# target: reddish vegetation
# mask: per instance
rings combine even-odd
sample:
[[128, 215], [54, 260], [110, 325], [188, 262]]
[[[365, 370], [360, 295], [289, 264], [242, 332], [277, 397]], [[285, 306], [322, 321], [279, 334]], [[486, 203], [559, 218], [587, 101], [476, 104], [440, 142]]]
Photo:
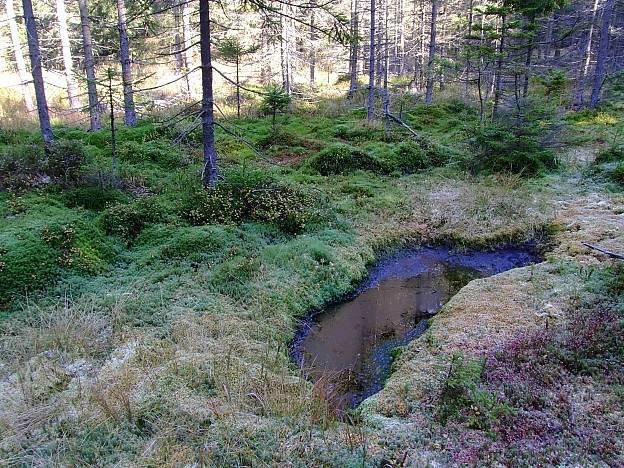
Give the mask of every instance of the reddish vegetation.
[[[470, 431], [455, 435], [449, 447], [457, 463], [470, 463], [486, 460], [495, 460], [504, 463], [521, 460], [544, 464], [567, 464], [580, 455], [586, 463], [601, 461], [618, 465], [622, 462], [621, 442], [624, 430], [618, 412], [621, 407], [621, 397], [619, 389], [624, 383], [622, 348], [624, 341], [624, 327], [620, 315], [609, 303], [599, 302], [579, 309], [562, 324], [520, 335], [499, 348], [487, 354], [478, 389], [494, 396], [498, 404], [511, 410], [498, 417], [492, 416], [493, 410], [474, 404], [464, 410], [457, 420], [470, 423], [470, 417], [488, 412], [489, 431], [478, 433]], [[456, 421], [447, 427], [447, 432], [461, 430]]]

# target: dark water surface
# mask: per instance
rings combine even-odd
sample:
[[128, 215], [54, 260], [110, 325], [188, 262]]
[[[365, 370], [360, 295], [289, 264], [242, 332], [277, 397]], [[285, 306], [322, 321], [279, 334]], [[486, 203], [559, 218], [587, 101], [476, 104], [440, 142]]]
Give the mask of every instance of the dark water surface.
[[426, 247], [402, 251], [380, 261], [369, 271], [368, 279], [344, 302], [326, 309], [303, 322], [293, 346], [293, 356], [306, 372], [309, 378], [315, 381], [323, 378], [332, 398], [340, 408], [355, 406], [369, 396], [380, 390], [390, 370], [392, 349], [406, 344], [423, 333], [427, 327], [426, 318], [438, 312], [447, 301], [472, 279], [490, 276], [511, 269], [537, 262], [539, 257], [527, 248], [504, 248], [493, 251], [471, 251], [456, 253], [446, 247]]

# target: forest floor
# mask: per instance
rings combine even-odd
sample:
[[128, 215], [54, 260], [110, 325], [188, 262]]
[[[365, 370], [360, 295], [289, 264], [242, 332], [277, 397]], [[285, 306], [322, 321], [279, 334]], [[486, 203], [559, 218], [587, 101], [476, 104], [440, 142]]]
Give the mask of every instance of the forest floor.
[[[476, 463], [622, 464], [622, 344], [623, 270], [611, 259], [580, 244], [585, 241], [618, 252], [624, 251], [624, 194], [593, 161], [624, 124], [622, 108], [567, 118], [558, 133], [561, 166], [538, 177], [472, 174], [453, 162], [404, 175], [382, 165], [407, 137], [361, 124], [361, 112], [336, 109], [280, 117], [277, 134], [265, 118], [236, 121], [236, 128], [262, 152], [261, 156], [224, 132], [218, 135], [225, 187], [247, 187], [248, 180], [261, 181], [262, 193], [280, 193], [245, 219], [198, 222], [204, 216], [214, 216], [215, 199], [196, 198], [197, 155], [192, 146], [173, 149], [157, 125], [150, 123], [122, 130], [119, 173], [125, 184], [121, 189], [42, 185], [33, 189], [0, 193], [0, 270], [4, 311], [0, 325], [0, 464], [185, 465], [391, 466]], [[380, 254], [403, 245], [446, 243], [458, 247], [482, 247], [533, 240], [545, 249], [545, 262], [468, 283], [435, 318], [426, 334], [403, 349], [385, 388], [343, 419], [335, 414], [322, 385], [306, 382], [291, 361], [288, 348], [301, 317], [354, 289]], [[459, 160], [469, 151], [463, 131], [477, 114], [452, 102], [405, 112], [411, 126]], [[80, 141], [87, 152], [86, 179], [102, 181], [110, 166], [109, 134], [92, 134], [72, 128], [58, 128], [56, 134]], [[309, 161], [332, 144], [346, 145], [371, 156], [370, 166], [324, 177]], [[17, 152], [31, 151], [37, 137], [24, 131], [4, 136], [3, 146]], [[304, 221], [290, 211], [286, 217], [270, 210], [292, 198], [310, 208]]]

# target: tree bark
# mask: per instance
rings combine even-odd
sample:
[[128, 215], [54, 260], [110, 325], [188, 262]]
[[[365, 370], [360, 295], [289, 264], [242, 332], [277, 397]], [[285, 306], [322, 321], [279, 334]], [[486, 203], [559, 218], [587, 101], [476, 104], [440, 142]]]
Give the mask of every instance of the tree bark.
[[383, 91], [382, 100], [384, 117], [385, 117], [384, 121], [387, 128], [389, 122], [388, 117], [390, 113], [390, 98], [388, 90], [388, 79], [389, 57], [389, 47], [388, 26], [389, 6], [388, 4], [389, 0], [382, 0], [382, 8], [383, 20], [382, 24], [383, 28], [383, 37], [384, 43], [382, 68], [383, 80]]
[[174, 50], [176, 62], [176, 67], [178, 72], [182, 74], [185, 70], [183, 54], [183, 38], [182, 40], [183, 33], [181, 33], [182, 22], [181, 18], [182, 14], [182, 2], [178, 0], [178, 2], [173, 8], [173, 12], [175, 25], [174, 38]]
[[260, 80], [262, 85], [267, 85], [271, 80], [271, 54], [269, 32], [267, 27], [263, 27], [261, 33], [261, 50], [263, 51], [260, 69]]
[[79, 0], [79, 5], [81, 21], [83, 41], [83, 46], [85, 62], [85, 70], [86, 74], [89, 104], [90, 122], [90, 128], [92, 132], [101, 129], [101, 121], [99, 100], [98, 100], [94, 59], [92, 43], [90, 20], [88, 14], [88, 9], [87, 0]]
[[13, 3], [13, 0], [6, 0], [6, 11], [15, 58], [18, 75], [26, 109], [30, 113], [35, 109], [32, 98], [29, 85], [30, 80], [21, 48], [21, 44], [17, 21]]
[[419, 87], [422, 88], [425, 83], [426, 53], [425, 54], [426, 44], [426, 34], [425, 7], [425, 0], [421, 0], [420, 3], [420, 36], [420, 59], [419, 82]]
[[573, 107], [578, 110], [584, 106], [584, 100], [586, 80], [591, 60], [591, 54], [594, 26], [599, 0], [594, 0], [589, 30], [586, 39], [581, 62], [579, 68], [579, 72], [577, 80], [577, 85]]
[[436, 50], [436, 23], [439, 5], [437, 0], [432, 0], [432, 7], [430, 28], [429, 52], [427, 66], [427, 78], [425, 100], [425, 104], [431, 104], [433, 100], [434, 70], [434, 65]]
[[358, 33], [359, 26], [358, 25], [358, 0], [351, 0], [352, 9], [351, 12], [351, 32], [350, 55], [350, 85], [348, 95], [348, 97], [352, 97], [358, 88], [358, 69], [357, 71], [359, 49], [358, 38], [359, 34]]
[[536, 20], [534, 16], [529, 19], [529, 25], [531, 33], [527, 47], [526, 59], [525, 64], [525, 69], [523, 83], [523, 88], [522, 97], [526, 99], [528, 92], [533, 52], [535, 47], [535, 40]]
[[237, 55], [235, 65], [236, 63], [236, 89], [237, 111], [237, 118], [240, 119], [241, 115], [241, 106], [240, 85], [240, 75], [239, 71], [240, 63], [239, 65], [240, 57], [238, 56]]
[[130, 126], [136, 125], [137, 121], [133, 92], [133, 88], [132, 67], [130, 57], [130, 49], [127, 29], [125, 0], [116, 0], [118, 16], [118, 26], [120, 46], [119, 55], [122, 70], [122, 74], [124, 101], [124, 121], [125, 125]]
[[76, 83], [73, 74], [73, 61], [71, 51], [71, 47], [67, 23], [67, 15], [65, 7], [65, 0], [56, 0], [56, 8], [59, 30], [59, 34], [60, 40], [66, 79], [67, 92], [70, 108], [76, 109], [81, 107], [80, 99], [78, 97], [78, 92]]
[[28, 40], [29, 51], [37, 105], [40, 126], [45, 148], [49, 149], [54, 139], [50, 121], [42, 69], [41, 55], [39, 43], [39, 39], [31, 0], [22, 0], [25, 21]]
[[[280, 17], [281, 36], [280, 45], [281, 67], [282, 71], [282, 81], [284, 90], [289, 96], [291, 93], [291, 88], [292, 84], [291, 73], [290, 39], [290, 19], [285, 14], [281, 14]], [[289, 8], [287, 4], [281, 4], [282, 12], [287, 13]]]
[[[310, 27], [309, 34], [310, 48], [309, 81], [311, 87], [315, 85], [316, 59], [316, 39], [317, 41], [315, 26], [315, 13], [313, 8], [310, 14]], [[312, 5], [314, 5], [314, 1], [311, 1]]]
[[609, 34], [610, 25], [615, 4], [615, 0], [606, 0], [603, 13], [602, 20], [599, 44], [596, 61], [596, 66], [594, 74], [590, 103], [590, 107], [593, 108], [597, 107], [600, 102], [602, 88], [606, 75], [606, 62], [608, 57], [610, 41]]
[[398, 13], [397, 11], [399, 25], [398, 28], [398, 36], [397, 40], [398, 44], [397, 51], [396, 53], [398, 62], [397, 68], [397, 72], [399, 76], [403, 75], [405, 66], [405, 41], [404, 0], [399, 0], [397, 8], [398, 8]]
[[203, 153], [204, 165], [202, 173], [202, 183], [207, 187], [213, 187], [216, 185], [218, 176], [217, 161], [217, 155], [215, 145], [214, 118], [213, 101], [214, 103], [213, 88], [213, 77], [211, 49], [210, 0], [200, 0], [200, 36], [201, 58], [202, 80], [202, 119], [203, 141]]
[[[376, 76], [375, 80], [377, 88], [381, 88], [382, 84], [382, 74], [383, 58], [381, 45], [383, 42], [383, 15], [379, 13], [378, 18], [378, 23], [376, 26], [376, 36], [377, 34], [376, 43], [376, 59], [375, 70]], [[382, 0], [378, 0], [377, 11], [382, 7]]]
[[[469, 51], [467, 51], [466, 54], [464, 69], [465, 88], [464, 92], [466, 99], [469, 94], [470, 60]], [[466, 43], [469, 44], [471, 43], [470, 38], [472, 33], [473, 17], [473, 0], [469, 0], [469, 14], [467, 28]]]
[[503, 56], [505, 46], [506, 30], [506, 15], [501, 15], [501, 34], [499, 42], [498, 55], [497, 59], [496, 72], [494, 82], [494, 100], [492, 112], [492, 116], [496, 116], [497, 114], [502, 92], [502, 78]]
[[192, 40], [191, 17], [191, 7], [189, 1], [181, 0], [182, 4], [182, 23], [183, 33], [184, 55], [184, 72], [187, 73], [186, 80], [188, 97], [192, 97], [192, 91], [190, 83], [191, 83], [188, 73], [193, 69], [193, 51]]
[[376, 0], [370, 0], [370, 32], [369, 55], [369, 67], [368, 71], [369, 75], [367, 106], [367, 119], [370, 123], [374, 120], [375, 100], [375, 63], [376, 47], [375, 43], [376, 39]]

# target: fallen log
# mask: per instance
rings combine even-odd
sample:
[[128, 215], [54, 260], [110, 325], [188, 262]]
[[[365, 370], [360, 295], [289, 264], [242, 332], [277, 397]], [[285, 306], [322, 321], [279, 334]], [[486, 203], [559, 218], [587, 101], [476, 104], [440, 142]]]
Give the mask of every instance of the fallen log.
[[618, 259], [620, 260], [624, 260], [624, 255], [607, 250], [598, 246], [595, 246], [585, 242], [581, 242], [582, 244], [583, 245], [591, 249], [596, 250], [612, 258]]

